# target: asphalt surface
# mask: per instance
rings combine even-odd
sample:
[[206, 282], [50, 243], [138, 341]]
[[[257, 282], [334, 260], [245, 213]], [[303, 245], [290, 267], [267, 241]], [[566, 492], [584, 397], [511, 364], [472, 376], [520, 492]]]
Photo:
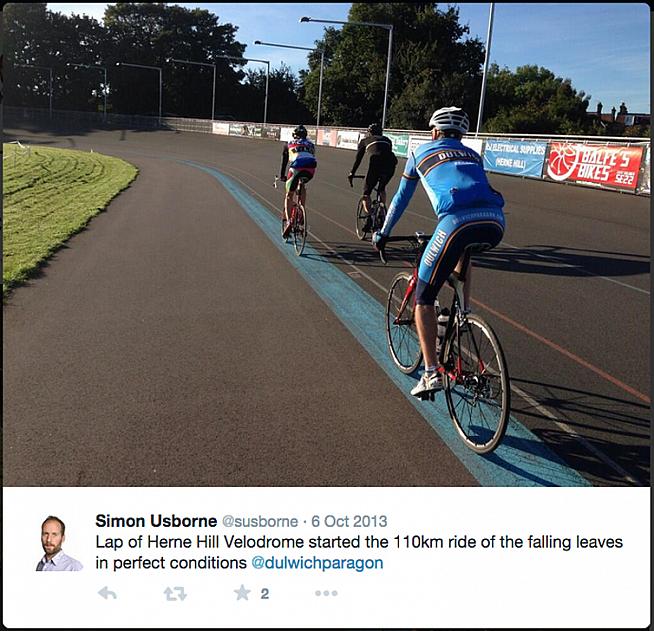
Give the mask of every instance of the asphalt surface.
[[[370, 486], [470, 486], [481, 482], [452, 451], [277, 246], [280, 234], [265, 234], [215, 177], [183, 161], [191, 161], [227, 175], [277, 219], [283, 193], [270, 185], [280, 166], [281, 143], [180, 132], [111, 130], [55, 131], [27, 129], [5, 129], [5, 139], [103, 153], [124, 158], [140, 168], [138, 178], [80, 233], [71, 238], [32, 281], [14, 291], [4, 308], [4, 484], [10, 486]], [[503, 244], [476, 260], [473, 308], [493, 325], [502, 343], [512, 377], [512, 415], [591, 485], [648, 485], [650, 460], [650, 198], [491, 174], [491, 184], [505, 195], [507, 227]], [[346, 183], [355, 152], [318, 147], [318, 170], [308, 189], [309, 243], [320, 263], [338, 269], [382, 305], [393, 275], [406, 267], [400, 252], [384, 267], [367, 243], [358, 241], [354, 231], [354, 209], [361, 190]], [[431, 232], [436, 221], [421, 188], [393, 233]], [[388, 192], [396, 191], [402, 159]]]

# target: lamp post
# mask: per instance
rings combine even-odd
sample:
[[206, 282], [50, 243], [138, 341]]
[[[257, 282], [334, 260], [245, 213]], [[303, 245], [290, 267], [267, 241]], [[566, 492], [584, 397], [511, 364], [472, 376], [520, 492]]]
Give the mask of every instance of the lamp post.
[[107, 117], [107, 68], [97, 65], [93, 65], [73, 63], [67, 63], [66, 66], [80, 67], [96, 69], [103, 70], [104, 72], [103, 97], [104, 95], [103, 104], [103, 118], [106, 123]]
[[486, 86], [487, 72], [489, 63], [491, 43], [493, 18], [494, 12], [494, 3], [490, 3], [489, 17], [486, 51], [481, 91], [479, 111], [477, 124], [476, 135], [478, 135], [481, 127]]
[[182, 60], [171, 58], [166, 59], [166, 61], [169, 62], [183, 63], [213, 67], [213, 86], [212, 97], [211, 118], [212, 122], [214, 120], [215, 104], [216, 75], [216, 65], [204, 62], [198, 62], [187, 60]]
[[325, 20], [312, 18], [312, 17], [302, 16], [299, 21], [300, 23], [309, 22], [331, 23], [336, 24], [367, 26], [373, 26], [387, 29], [389, 33], [387, 61], [385, 88], [382, 121], [382, 128], [385, 128], [386, 113], [389, 82], [393, 32], [393, 25], [389, 24], [365, 22]]
[[45, 70], [49, 70], [49, 117], [52, 118], [52, 102], [53, 92], [52, 88], [53, 82], [53, 73], [52, 68], [35, 65], [25, 64], [14, 64], [18, 67], [29, 68], [33, 68]]
[[268, 60], [263, 60], [250, 58], [238, 57], [226, 55], [216, 55], [216, 57], [241, 61], [250, 61], [263, 63], [267, 64], [266, 85], [265, 90], [264, 113], [263, 124], [266, 125], [267, 119], [268, 92], [269, 83], [270, 63]]
[[162, 113], [162, 68], [153, 66], [136, 64], [123, 62], [116, 62], [116, 66], [125, 66], [141, 68], [159, 70], [159, 125], [161, 125]]
[[[320, 72], [319, 89], [317, 111], [317, 117], [316, 126], [319, 127], [320, 125], [321, 101], [324, 63], [324, 50], [321, 50], [321, 57]], [[256, 45], [272, 46], [286, 48], [313, 51], [317, 51], [317, 48], [302, 47], [298, 46], [264, 42], [257, 40], [253, 43]]]

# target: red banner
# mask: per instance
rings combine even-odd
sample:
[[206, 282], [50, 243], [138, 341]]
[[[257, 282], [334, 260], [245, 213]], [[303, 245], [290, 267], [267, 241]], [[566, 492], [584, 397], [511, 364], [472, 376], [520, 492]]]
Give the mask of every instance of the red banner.
[[588, 184], [616, 188], [635, 190], [637, 186], [643, 151], [643, 146], [611, 146], [561, 142], [551, 142], [548, 157], [547, 176], [556, 181], [573, 181]]

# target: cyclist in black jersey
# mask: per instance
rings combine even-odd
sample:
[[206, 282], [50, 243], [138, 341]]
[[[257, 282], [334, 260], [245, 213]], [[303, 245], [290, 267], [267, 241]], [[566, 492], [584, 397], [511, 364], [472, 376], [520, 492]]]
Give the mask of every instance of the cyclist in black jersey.
[[348, 177], [350, 184], [366, 152], [370, 157], [368, 170], [363, 187], [363, 203], [365, 212], [369, 212], [370, 202], [370, 194], [379, 182], [379, 190], [381, 201], [386, 204], [386, 194], [385, 187], [393, 176], [397, 163], [397, 159], [392, 149], [392, 141], [386, 136], [382, 135], [382, 129], [379, 124], [373, 123], [367, 129], [368, 133], [359, 143], [354, 163]]

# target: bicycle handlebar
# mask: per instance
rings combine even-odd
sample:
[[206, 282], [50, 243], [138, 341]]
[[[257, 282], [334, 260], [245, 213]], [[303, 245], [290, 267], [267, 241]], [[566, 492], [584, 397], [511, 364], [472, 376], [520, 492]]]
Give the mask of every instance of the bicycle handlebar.
[[[392, 236], [386, 237], [386, 242], [396, 242], [407, 241], [417, 245], [420, 239], [428, 241], [432, 238], [433, 234], [425, 234], [417, 231], [414, 235], [398, 236]], [[384, 264], [387, 264], [387, 260], [385, 256], [385, 248], [381, 248], [379, 251], [380, 259]]]
[[352, 175], [351, 177], [349, 174], [347, 178], [349, 182], [351, 188], [353, 188], [353, 185], [352, 180], [355, 179], [362, 179], [366, 176], [360, 175]]

